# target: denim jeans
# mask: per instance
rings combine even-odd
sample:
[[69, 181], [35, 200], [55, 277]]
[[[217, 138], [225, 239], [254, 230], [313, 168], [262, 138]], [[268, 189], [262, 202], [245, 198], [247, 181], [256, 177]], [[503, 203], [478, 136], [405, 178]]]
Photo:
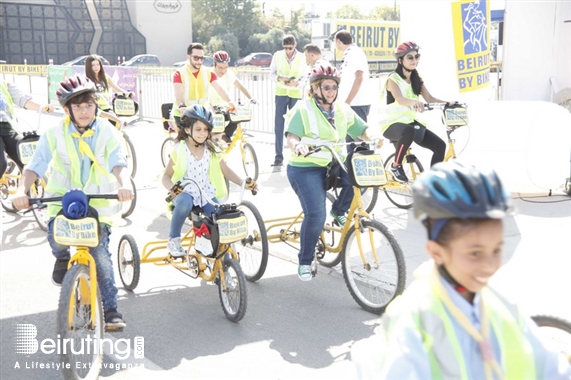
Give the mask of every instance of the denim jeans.
[[[100, 229], [100, 241], [98, 246], [94, 248], [90, 248], [90, 255], [94, 258], [96, 265], [96, 270], [99, 288], [102, 299], [104, 312], [113, 309], [117, 309], [117, 295], [118, 291], [114, 279], [114, 272], [109, 245], [111, 230], [110, 225], [101, 222]], [[53, 221], [56, 220], [52, 218], [48, 224], [48, 229], [47, 238], [53, 254], [58, 259], [70, 259], [70, 247], [61, 245], [55, 242], [53, 235]]]
[[[313, 259], [316, 245], [326, 220], [326, 192], [323, 187], [324, 180], [327, 168], [321, 167], [295, 167], [288, 164], [287, 171], [288, 180], [300, 201], [304, 216], [301, 226], [300, 233], [300, 250], [298, 257], [300, 265], [310, 265]], [[348, 175], [345, 171], [341, 171], [341, 183], [339, 187], [342, 189], [338, 197], [332, 206], [333, 212], [337, 215], [344, 215], [349, 208], [353, 197], [353, 189], [349, 181]]]
[[[370, 110], [371, 105], [367, 105], [363, 106], [351, 106], [351, 108], [363, 121], [367, 122], [367, 118]], [[351, 142], [355, 141], [351, 136], [347, 135], [346, 136], [346, 142]], [[354, 149], [350, 145], [348, 146], [347, 147], [347, 154], [352, 153]]]
[[293, 108], [296, 103], [299, 99], [290, 98], [289, 96], [275, 96], [275, 161], [283, 162], [283, 151], [284, 129], [285, 120], [284, 117], [288, 110]]
[[[193, 198], [191, 194], [186, 192], [182, 192], [173, 199], [174, 208], [172, 217], [171, 221], [171, 225], [169, 234], [169, 238], [173, 238], [180, 237], [183, 224], [185, 220], [189, 215], [193, 207]], [[205, 215], [210, 215], [214, 210], [214, 206], [208, 203], [202, 207]], [[216, 198], [212, 199], [217, 202]]]

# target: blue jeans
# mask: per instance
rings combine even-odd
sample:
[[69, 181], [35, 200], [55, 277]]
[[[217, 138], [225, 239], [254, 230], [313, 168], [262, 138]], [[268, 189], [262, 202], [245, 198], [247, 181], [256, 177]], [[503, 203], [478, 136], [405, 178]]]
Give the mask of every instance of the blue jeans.
[[[364, 121], [367, 122], [367, 118], [370, 110], [371, 105], [367, 105], [363, 106], [351, 106], [352, 110]], [[346, 142], [353, 142], [354, 140], [351, 136], [347, 135], [346, 136]], [[354, 149], [350, 146], [347, 146], [347, 154], [352, 153]]]
[[[316, 245], [326, 220], [326, 192], [323, 187], [324, 180], [327, 169], [323, 167], [295, 167], [288, 164], [287, 169], [288, 180], [300, 201], [304, 216], [301, 226], [300, 233], [300, 250], [298, 257], [300, 265], [310, 265], [312, 262]], [[337, 215], [344, 215], [350, 207], [353, 196], [353, 189], [349, 181], [348, 174], [341, 170], [341, 183], [339, 187], [342, 189], [338, 197], [332, 206], [333, 212]]]
[[[98, 246], [94, 248], [90, 248], [90, 255], [94, 258], [96, 265], [96, 270], [99, 288], [102, 299], [104, 312], [113, 309], [117, 309], [117, 295], [118, 291], [114, 279], [114, 273], [111, 255], [109, 248], [109, 237], [111, 233], [111, 226], [102, 222], [100, 225], [100, 241]], [[70, 259], [70, 247], [56, 243], [53, 237], [53, 221], [56, 220], [52, 218], [48, 224], [48, 229], [47, 238], [53, 254], [58, 259]]]
[[285, 122], [284, 116], [288, 110], [293, 108], [296, 103], [299, 99], [290, 98], [289, 96], [275, 96], [275, 161], [282, 162], [284, 158], [283, 155], [284, 126]]
[[[171, 221], [171, 225], [169, 234], [169, 238], [173, 238], [180, 237], [183, 224], [185, 220], [189, 215], [193, 207], [193, 198], [191, 194], [186, 192], [182, 192], [173, 199], [174, 208], [172, 217]], [[214, 210], [214, 206], [208, 203], [203, 207], [204, 214], [209, 216]], [[217, 202], [216, 198], [212, 199]]]

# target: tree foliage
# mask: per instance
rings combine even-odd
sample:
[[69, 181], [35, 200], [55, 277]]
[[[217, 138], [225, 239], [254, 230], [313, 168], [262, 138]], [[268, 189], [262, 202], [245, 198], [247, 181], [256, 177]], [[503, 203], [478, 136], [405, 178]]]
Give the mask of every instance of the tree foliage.
[[377, 6], [373, 11], [369, 17], [373, 19], [376, 19], [390, 21], [400, 21], [400, 6], [393, 7], [389, 6]]
[[335, 18], [346, 19], [364, 19], [368, 17], [362, 13], [359, 7], [354, 5], [348, 5], [350, 4], [339, 7], [335, 13], [334, 11], [334, 16]]

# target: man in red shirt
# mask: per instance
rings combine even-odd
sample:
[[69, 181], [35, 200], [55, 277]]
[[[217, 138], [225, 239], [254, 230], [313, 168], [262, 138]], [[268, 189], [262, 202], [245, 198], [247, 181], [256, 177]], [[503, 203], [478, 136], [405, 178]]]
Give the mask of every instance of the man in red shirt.
[[173, 116], [178, 127], [180, 124], [180, 118], [186, 107], [195, 104], [200, 104], [209, 107], [209, 104], [207, 95], [209, 86], [211, 86], [218, 92], [222, 99], [228, 103], [230, 107], [235, 107], [234, 103], [230, 100], [228, 93], [218, 84], [216, 74], [207, 69], [202, 69], [202, 64], [204, 60], [204, 49], [201, 43], [191, 43], [187, 49], [187, 64], [177, 69], [173, 78], [173, 83], [175, 96], [175, 100], [173, 104]]

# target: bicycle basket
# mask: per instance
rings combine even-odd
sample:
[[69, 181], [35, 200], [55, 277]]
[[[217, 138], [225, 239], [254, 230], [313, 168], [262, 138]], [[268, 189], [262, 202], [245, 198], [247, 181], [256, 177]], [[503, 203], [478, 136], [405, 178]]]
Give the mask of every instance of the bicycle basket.
[[230, 120], [233, 122], [246, 122], [250, 121], [252, 117], [251, 108], [250, 106], [246, 105], [238, 105], [235, 110], [235, 111], [229, 114], [230, 116]]
[[88, 215], [79, 219], [74, 219], [67, 217], [62, 209], [53, 221], [53, 237], [56, 243], [66, 246], [78, 246], [97, 247], [99, 244], [100, 236], [99, 232], [100, 228], [97, 211], [93, 207], [89, 207], [87, 214]]
[[376, 187], [384, 185], [387, 183], [387, 179], [381, 155], [374, 152], [374, 151], [364, 147], [357, 147], [353, 153], [348, 156], [349, 165], [348, 166], [348, 172], [351, 183], [359, 188], [368, 187]]
[[218, 250], [219, 242], [219, 238], [218, 227], [211, 219], [200, 214], [200, 210], [194, 209], [191, 214], [191, 218], [193, 226], [193, 230], [195, 237], [195, 241], [194, 246], [195, 250], [204, 256], [211, 257], [215, 255]]
[[18, 155], [21, 162], [26, 165], [30, 162], [33, 155], [37, 147], [37, 144], [39, 139], [39, 135], [35, 132], [25, 132], [23, 138], [19, 141], [17, 146], [18, 148]]
[[468, 124], [468, 117], [467, 108], [462, 105], [458, 104], [448, 106], [444, 107], [443, 112], [445, 124], [450, 127], [459, 126], [464, 126]]
[[229, 244], [243, 239], [248, 236], [248, 223], [245, 214], [240, 210], [238, 210], [236, 204], [230, 205], [223, 205], [213, 214], [214, 220], [218, 228], [220, 243]]
[[128, 117], [137, 115], [138, 109], [138, 103], [131, 98], [123, 95], [118, 95], [113, 98], [112, 104], [114, 113], [118, 116], [123, 116]]

